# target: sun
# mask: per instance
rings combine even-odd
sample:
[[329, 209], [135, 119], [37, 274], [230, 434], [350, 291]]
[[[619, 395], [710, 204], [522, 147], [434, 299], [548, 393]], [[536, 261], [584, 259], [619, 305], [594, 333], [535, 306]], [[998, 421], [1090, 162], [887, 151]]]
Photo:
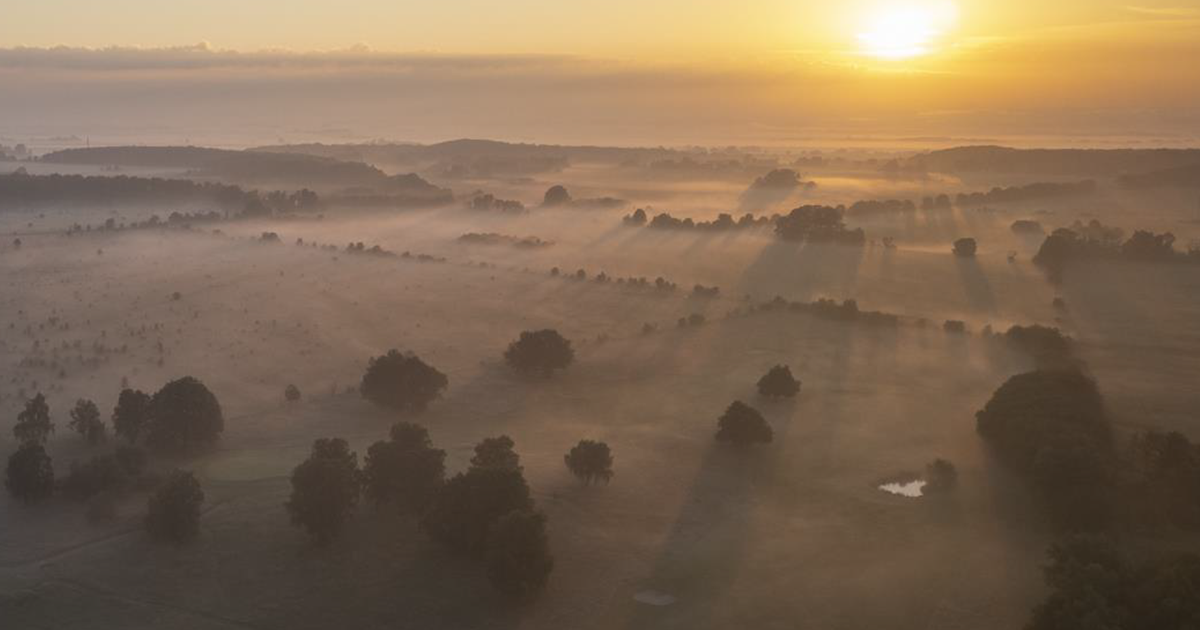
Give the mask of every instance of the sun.
[[866, 14], [864, 29], [857, 36], [864, 53], [880, 59], [906, 59], [930, 53], [937, 40], [952, 26], [957, 17], [957, 10], [953, 2], [928, 2], [924, 3], [892, 3], [877, 6]]

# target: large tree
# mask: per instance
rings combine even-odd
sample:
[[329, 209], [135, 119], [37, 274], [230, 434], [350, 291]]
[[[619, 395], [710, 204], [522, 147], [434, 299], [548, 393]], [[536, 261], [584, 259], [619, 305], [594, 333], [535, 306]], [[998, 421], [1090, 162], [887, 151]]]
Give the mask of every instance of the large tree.
[[381, 440], [371, 445], [364, 460], [363, 471], [364, 492], [377, 505], [390, 503], [395, 505], [404, 513], [421, 513], [444, 483], [445, 471], [445, 451], [433, 447], [427, 430], [420, 425], [402, 422], [394, 425], [390, 432], [390, 439], [386, 441]]
[[117, 404], [114, 409], [111, 418], [114, 434], [125, 439], [131, 443], [135, 443], [146, 425], [151, 396], [139, 390], [125, 388], [120, 392]]
[[189, 376], [166, 383], [151, 399], [148, 411], [148, 422], [145, 428], [147, 445], [163, 450], [179, 452], [188, 451], [215, 442], [224, 428], [223, 412], [217, 398], [201, 381]]
[[200, 508], [206, 496], [192, 472], [176, 470], [148, 500], [148, 510], [145, 520], [145, 526], [149, 534], [156, 539], [181, 544], [195, 538], [199, 531]]
[[446, 375], [424, 362], [416, 355], [392, 349], [382, 356], [371, 359], [361, 384], [361, 392], [364, 398], [378, 405], [395, 409], [421, 411], [431, 402], [439, 397], [448, 384]]
[[589, 484], [597, 480], [603, 480], [607, 484], [613, 475], [613, 458], [609, 447], [606, 443], [592, 440], [582, 440], [564, 456], [564, 462], [573, 475]]
[[554, 566], [545, 529], [546, 517], [538, 512], [521, 510], [510, 512], [502, 516], [490, 527], [487, 537], [486, 563], [489, 580], [502, 593], [515, 599], [526, 599], [544, 587]]
[[421, 526], [432, 539], [452, 549], [481, 558], [486, 550], [488, 530], [502, 516], [515, 510], [531, 510], [533, 505], [529, 489], [521, 471], [507, 468], [481, 468], [475, 467], [450, 479], [439, 493], [422, 519]]
[[511, 343], [504, 354], [504, 358], [509, 365], [518, 371], [548, 375], [555, 370], [563, 369], [570, 365], [574, 359], [574, 352], [569, 341], [554, 329], [522, 332], [518, 340]]
[[12, 496], [27, 504], [32, 504], [48, 497], [54, 492], [54, 474], [51, 459], [41, 444], [35, 441], [23, 443], [9, 458], [6, 471], [6, 487]]
[[770, 443], [773, 439], [773, 431], [760, 412], [740, 401], [734, 401], [719, 418], [716, 439], [723, 442], [729, 442], [738, 446], [745, 446], [755, 443]]
[[338, 534], [355, 509], [360, 495], [361, 477], [355, 453], [349, 450], [347, 442], [340, 438], [322, 438], [314, 442], [309, 458], [295, 468], [291, 477], [292, 493], [285, 505], [294, 524], [303, 528], [312, 536], [318, 545], [326, 545]]
[[17, 440], [23, 443], [44, 443], [49, 435], [54, 432], [54, 425], [50, 418], [48, 405], [43, 394], [40, 392], [26, 402], [25, 407], [18, 415], [17, 422], [13, 429], [13, 433]]
[[70, 412], [71, 420], [69, 424], [70, 428], [78, 433], [91, 445], [95, 445], [106, 440], [105, 426], [101, 418], [100, 411], [93, 401], [85, 399], [79, 399], [74, 407]]

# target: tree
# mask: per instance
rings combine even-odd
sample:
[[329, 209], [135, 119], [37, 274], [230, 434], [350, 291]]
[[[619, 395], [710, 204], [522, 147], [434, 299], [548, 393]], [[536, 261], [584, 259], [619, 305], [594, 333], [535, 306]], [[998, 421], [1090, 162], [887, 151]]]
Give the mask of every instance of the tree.
[[106, 490], [118, 488], [124, 484], [127, 478], [124, 468], [114, 455], [101, 455], [92, 458], [82, 464], [72, 463], [68, 474], [62, 483], [62, 491], [66, 496], [78, 500], [86, 500]]
[[148, 421], [145, 426], [147, 445], [166, 451], [183, 452], [214, 443], [225, 426], [221, 407], [216, 397], [201, 381], [189, 376], [166, 383], [152, 398], [148, 408]]
[[50, 496], [54, 489], [54, 473], [51, 460], [41, 443], [34, 441], [26, 441], [9, 458], [6, 471], [6, 488], [12, 496], [26, 504], [33, 504]]
[[284, 395], [287, 402], [295, 402], [301, 400], [301, 393], [298, 387], [293, 384], [289, 384], [285, 389]]
[[957, 469], [949, 460], [938, 458], [926, 465], [924, 477], [925, 484], [922, 489], [925, 494], [940, 494], [954, 489], [957, 484]]
[[200, 508], [206, 498], [198, 481], [190, 471], [176, 470], [148, 500], [148, 510], [144, 523], [147, 530], [152, 538], [177, 544], [182, 544], [195, 538], [199, 531]]
[[385, 355], [371, 359], [362, 380], [361, 390], [363, 397], [376, 404], [394, 409], [420, 411], [426, 408], [429, 403], [439, 397], [448, 384], [446, 375], [425, 363], [415, 355], [392, 349]]
[[574, 352], [569, 341], [552, 328], [543, 330], [522, 332], [519, 339], [510, 344], [504, 355], [506, 362], [513, 368], [521, 372], [539, 373], [549, 376], [555, 369], [563, 369], [570, 365], [574, 359]]
[[117, 404], [113, 411], [111, 421], [113, 426], [114, 434], [125, 439], [132, 444], [136, 441], [147, 423], [148, 411], [151, 399], [149, 395], [139, 390], [125, 388], [120, 392]]
[[865, 234], [862, 229], [848, 230], [844, 224], [844, 208], [815, 205], [806, 205], [794, 209], [787, 215], [780, 217], [776, 222], [776, 234], [782, 239], [788, 241], [834, 242], [852, 245], [861, 245], [865, 243]]
[[292, 491], [290, 499], [285, 504], [293, 524], [304, 528], [315, 540], [318, 545], [326, 545], [337, 535], [356, 507], [360, 495], [361, 480], [356, 453], [350, 451], [346, 441], [339, 438], [323, 438], [315, 441], [309, 458], [295, 468], [291, 477]]
[[470, 461], [472, 468], [485, 468], [508, 469], [521, 471], [523, 467], [519, 466], [519, 456], [514, 450], [515, 443], [506, 434], [496, 437], [486, 438], [474, 447], [474, 455]]
[[737, 446], [747, 446], [754, 443], [770, 443], [773, 438], [773, 432], [759, 411], [739, 401], [734, 401], [727, 409], [719, 419], [719, 429], [716, 435], [717, 440], [723, 442], [729, 442]]
[[555, 207], [568, 205], [572, 203], [572, 198], [565, 187], [558, 185], [554, 185], [545, 192], [543, 202], [543, 207]]
[[546, 517], [538, 512], [522, 510], [510, 512], [499, 518], [490, 528], [487, 537], [488, 544], [486, 558], [487, 574], [494, 587], [502, 593], [515, 599], [526, 599], [544, 587], [554, 566], [545, 529]]
[[960, 257], [974, 257], [977, 250], [977, 244], [975, 238], [960, 238], [953, 243], [953, 254]]
[[394, 503], [403, 513], [419, 513], [425, 509], [444, 483], [445, 471], [445, 451], [433, 448], [427, 430], [422, 426], [411, 423], [397, 423], [390, 430], [390, 440], [376, 442], [369, 447], [363, 466], [363, 482], [365, 493], [377, 506], [387, 503]]
[[758, 381], [757, 387], [761, 396], [776, 398], [791, 398], [798, 394], [801, 388], [801, 382], [794, 378], [789, 366], [777, 365], [772, 368]]
[[521, 472], [513, 469], [483, 468], [471, 468], [465, 473], [460, 473], [449, 480], [438, 494], [421, 521], [422, 528], [434, 540], [452, 549], [482, 558], [486, 550], [487, 534], [492, 524], [502, 516], [515, 510], [531, 510], [533, 505], [528, 486]]
[[27, 401], [23, 411], [18, 414], [18, 420], [13, 430], [14, 436], [22, 443], [44, 443], [49, 435], [54, 432], [54, 425], [50, 418], [48, 405], [43, 394], [39, 392], [35, 397]]
[[590, 440], [582, 440], [564, 456], [564, 462], [573, 475], [589, 484], [596, 480], [602, 480], [607, 484], [613, 476], [613, 458], [609, 447], [606, 443]]
[[91, 445], [95, 445], [106, 440], [105, 426], [100, 416], [100, 411], [93, 401], [85, 399], [79, 399], [70, 413], [72, 419], [69, 424], [70, 428], [80, 434]]
[[1026, 477], [1045, 502], [1052, 515], [1064, 525], [1074, 528], [1087, 528], [1102, 525], [1107, 516], [1116, 460], [1111, 431], [1095, 382], [1075, 369], [1054, 369], [1014, 375], [998, 389], [982, 410], [976, 413], [977, 431], [999, 460]]

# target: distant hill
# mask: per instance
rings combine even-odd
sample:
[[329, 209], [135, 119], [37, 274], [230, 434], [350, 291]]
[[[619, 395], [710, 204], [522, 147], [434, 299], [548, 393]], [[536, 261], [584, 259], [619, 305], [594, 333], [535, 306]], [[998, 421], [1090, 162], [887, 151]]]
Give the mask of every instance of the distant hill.
[[53, 163], [177, 168], [188, 169], [193, 176], [247, 184], [300, 188], [305, 187], [334, 193], [351, 189], [357, 194], [367, 192], [408, 202], [448, 202], [453, 199], [450, 191], [436, 186], [414, 174], [388, 175], [378, 168], [365, 163], [297, 153], [275, 153], [256, 151], [238, 151], [196, 147], [165, 146], [161, 147], [124, 146], [69, 149], [50, 153], [42, 157], [40, 161]]
[[1123, 176], [1118, 180], [1121, 185], [1133, 188], [1168, 187], [1185, 188], [1200, 188], [1200, 162], [1189, 165]]
[[904, 168], [932, 172], [957, 173], [981, 172], [1042, 175], [1115, 177], [1120, 175], [1183, 167], [1200, 164], [1200, 149], [1018, 149], [996, 146], [968, 146], [935, 151], [914, 156], [905, 161]]

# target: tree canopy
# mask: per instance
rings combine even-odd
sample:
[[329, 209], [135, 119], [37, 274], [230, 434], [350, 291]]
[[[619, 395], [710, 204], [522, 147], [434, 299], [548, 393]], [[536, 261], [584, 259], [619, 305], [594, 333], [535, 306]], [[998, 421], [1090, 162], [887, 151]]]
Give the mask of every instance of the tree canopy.
[[412, 423], [401, 422], [392, 426], [389, 440], [377, 441], [369, 447], [363, 465], [363, 482], [365, 494], [377, 505], [394, 504], [401, 512], [418, 514], [425, 509], [444, 483], [445, 473], [445, 451], [434, 448], [425, 427]]
[[554, 566], [545, 529], [546, 518], [542, 513], [525, 510], [516, 510], [502, 516], [490, 527], [487, 537], [486, 561], [488, 578], [496, 589], [507, 596], [517, 599], [526, 599], [544, 587]]
[[214, 443], [224, 428], [224, 419], [221, 407], [215, 395], [200, 381], [194, 377], [186, 376], [165, 384], [151, 399], [148, 408], [148, 421], [144, 427], [147, 444], [160, 450], [176, 452], [185, 452]]
[[148, 500], [148, 511], [144, 523], [148, 532], [153, 538], [179, 544], [185, 543], [196, 537], [199, 531], [200, 508], [206, 496], [192, 472], [176, 470]]
[[151, 397], [142, 391], [126, 388], [121, 391], [111, 417], [114, 434], [125, 439], [130, 443], [135, 443], [147, 424], [148, 411], [150, 406]]
[[601, 480], [608, 484], [613, 475], [613, 458], [609, 447], [606, 443], [586, 439], [581, 441], [564, 456], [564, 462], [573, 475], [589, 484], [597, 480]]
[[49, 407], [43, 394], [40, 392], [26, 402], [25, 407], [18, 415], [17, 422], [13, 429], [13, 433], [17, 440], [23, 443], [35, 442], [44, 443], [50, 434], [54, 432], [54, 425], [50, 418]]
[[574, 352], [569, 341], [554, 329], [542, 329], [544, 330], [522, 332], [519, 339], [510, 344], [504, 355], [506, 362], [515, 369], [522, 372], [540, 373], [548, 376], [555, 370], [564, 369], [574, 361]]
[[719, 427], [716, 437], [718, 441], [731, 443], [737, 446], [746, 446], [756, 443], [770, 443], [773, 439], [773, 430], [759, 411], [739, 401], [734, 401], [726, 410], [719, 419], [718, 423]]
[[74, 407], [70, 412], [71, 420], [69, 424], [70, 428], [80, 434], [89, 444], [94, 445], [104, 441], [106, 437], [106, 430], [99, 409], [93, 401], [85, 399], [79, 399]]
[[23, 443], [9, 458], [6, 470], [6, 488], [12, 496], [26, 504], [36, 503], [52, 495], [54, 490], [54, 473], [51, 459], [40, 442], [33, 441]]
[[515, 445], [512, 439], [506, 435], [495, 437], [486, 438], [474, 447], [474, 454], [470, 462], [473, 468], [484, 468], [507, 469], [522, 471], [519, 455], [514, 450]]
[[394, 409], [420, 411], [426, 408], [428, 404], [439, 397], [448, 384], [447, 376], [411, 353], [405, 353], [392, 349], [382, 356], [371, 359], [362, 380], [361, 391], [364, 398], [378, 405]]
[[361, 482], [356, 453], [350, 451], [347, 442], [340, 438], [322, 438], [315, 441], [309, 457], [294, 469], [291, 477], [292, 493], [285, 506], [289, 513], [293, 524], [303, 528], [312, 536], [318, 545], [325, 545], [332, 541], [352, 514], [357, 505], [360, 493]]
[[789, 366], [783, 365], [775, 365], [757, 382], [757, 388], [761, 396], [776, 398], [791, 398], [798, 394], [801, 388], [801, 382], [794, 378]]
[[438, 494], [421, 521], [422, 528], [434, 540], [454, 550], [482, 558], [486, 552], [488, 531], [500, 517], [515, 510], [531, 510], [533, 505], [529, 488], [521, 471], [507, 468], [485, 468], [473, 467], [465, 473], [459, 473], [449, 480]]

